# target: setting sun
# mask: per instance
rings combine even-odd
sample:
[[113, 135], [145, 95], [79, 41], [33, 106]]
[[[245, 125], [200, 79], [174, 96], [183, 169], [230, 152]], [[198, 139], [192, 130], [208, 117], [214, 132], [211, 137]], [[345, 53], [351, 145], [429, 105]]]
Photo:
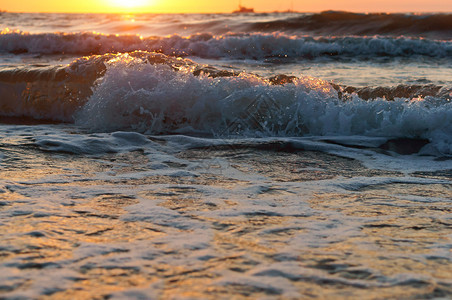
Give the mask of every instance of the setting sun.
[[113, 5], [117, 7], [130, 9], [133, 8], [138, 8], [143, 7], [149, 5], [151, 1], [149, 0], [109, 0], [111, 1], [107, 1], [112, 5]]

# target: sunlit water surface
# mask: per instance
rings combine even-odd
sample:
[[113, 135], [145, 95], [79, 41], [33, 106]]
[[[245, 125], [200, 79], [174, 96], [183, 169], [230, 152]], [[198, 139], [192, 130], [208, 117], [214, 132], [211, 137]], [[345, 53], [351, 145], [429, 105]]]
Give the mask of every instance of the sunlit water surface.
[[452, 297], [452, 58], [449, 15], [369, 15], [327, 12], [319, 14], [191, 15], [152, 15], [0, 14], [0, 154], [0, 299], [277, 299], [448, 299]]

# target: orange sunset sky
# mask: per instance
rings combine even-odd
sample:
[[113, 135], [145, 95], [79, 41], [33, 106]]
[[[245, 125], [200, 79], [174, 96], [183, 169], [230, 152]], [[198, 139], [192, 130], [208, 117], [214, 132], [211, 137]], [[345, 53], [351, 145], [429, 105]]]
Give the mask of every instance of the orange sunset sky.
[[[186, 0], [77, 0], [73, 1], [55, 0], [0, 0], [0, 10], [14, 11], [19, 12], [89, 12], [96, 13], [100, 12], [157, 13], [197, 13], [230, 12], [238, 7], [239, 0], [198, 0], [194, 1]], [[313, 12], [332, 9], [359, 12], [452, 12], [452, 0], [432, 0], [428, 1], [424, 0], [376, 0], [372, 1], [366, 0], [318, 0], [314, 1], [310, 0], [242, 0], [243, 5], [249, 7], [254, 7], [256, 11], [260, 12], [275, 11], [282, 11], [290, 9], [291, 7], [295, 10], [305, 12]]]

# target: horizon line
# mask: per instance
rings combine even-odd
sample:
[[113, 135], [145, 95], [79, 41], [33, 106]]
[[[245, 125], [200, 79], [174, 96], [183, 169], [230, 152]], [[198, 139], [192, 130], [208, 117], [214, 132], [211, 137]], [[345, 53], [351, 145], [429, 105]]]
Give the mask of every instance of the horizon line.
[[[228, 12], [221, 11], [213, 12], [165, 12], [163, 11], [159, 12], [145, 11], [141, 12], [133, 11], [99, 11], [95, 12], [81, 11], [9, 11], [0, 9], [0, 13], [27, 13], [31, 14], [35, 13], [38, 14], [42, 13], [57, 14], [120, 14], [233, 14], [237, 14], [232, 11]], [[452, 11], [434, 11], [436, 10], [428, 11], [415, 11], [396, 11], [398, 10], [390, 11], [380, 11], [376, 10], [362, 11], [342, 10], [326, 9], [328, 10], [308, 11], [289, 10], [275, 11], [256, 11], [252, 13], [245, 13], [241, 15], [246, 15], [276, 13], [314, 13], [337, 12], [347, 13], [364, 14], [376, 14], [411, 13], [415, 14], [418, 13], [431, 13], [452, 14]]]

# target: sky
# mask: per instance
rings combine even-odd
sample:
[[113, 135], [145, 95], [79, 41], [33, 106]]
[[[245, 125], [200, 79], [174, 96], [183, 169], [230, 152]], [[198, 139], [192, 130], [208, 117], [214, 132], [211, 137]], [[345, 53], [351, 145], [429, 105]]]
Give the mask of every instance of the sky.
[[[95, 13], [104, 12], [109, 13], [113, 12], [134, 13], [201, 13], [230, 12], [237, 8], [240, 0], [198, 0], [194, 1], [184, 0], [79, 0], [75, 1], [53, 0], [0, 0], [0, 10], [20, 12], [90, 12]], [[340, 10], [356, 12], [452, 12], [452, 0], [372, 0], [292, 0], [242, 0], [242, 4], [248, 7], [252, 7], [259, 12], [284, 11], [292, 8], [297, 11], [308, 12], [316, 12], [326, 10]]]

